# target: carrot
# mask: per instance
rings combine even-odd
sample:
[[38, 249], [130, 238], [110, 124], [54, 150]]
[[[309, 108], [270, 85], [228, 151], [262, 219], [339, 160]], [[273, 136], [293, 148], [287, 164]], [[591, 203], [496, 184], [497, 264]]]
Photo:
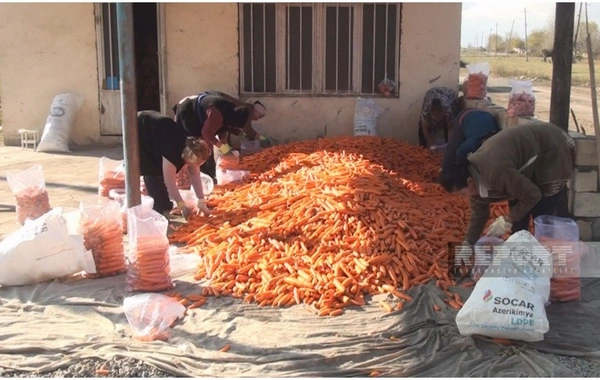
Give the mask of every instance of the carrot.
[[500, 338], [492, 338], [492, 342], [493, 341], [496, 343], [503, 345], [512, 345], [512, 341], [508, 339]]
[[381, 375], [382, 374], [378, 371], [374, 371], [370, 373], [369, 377], [377, 377]]
[[231, 346], [231, 344], [227, 344], [218, 351], [223, 352], [228, 352], [230, 350]]
[[404, 301], [411, 301], [412, 297], [405, 293], [415, 286], [433, 281], [442, 289], [448, 289], [456, 283], [450, 278], [448, 244], [462, 241], [470, 213], [468, 202], [459, 196], [450, 194], [430, 180], [438, 174], [440, 158], [428, 151], [390, 138], [370, 137], [347, 138], [343, 137], [300, 142], [272, 147], [241, 159], [238, 169], [250, 171], [250, 176], [240, 183], [216, 187], [208, 201], [214, 212], [209, 216], [196, 216], [169, 236], [169, 241], [185, 243], [187, 251], [201, 256], [195, 277], [198, 281], [208, 277], [220, 290], [205, 296], [229, 295], [264, 306], [284, 307], [301, 303], [313, 305], [321, 316], [338, 316], [343, 307], [365, 305], [365, 296], [391, 292], [397, 299], [396, 309], [401, 309]]
[[442, 310], [441, 309], [439, 305], [435, 304], [433, 306], [434, 311], [438, 312]]

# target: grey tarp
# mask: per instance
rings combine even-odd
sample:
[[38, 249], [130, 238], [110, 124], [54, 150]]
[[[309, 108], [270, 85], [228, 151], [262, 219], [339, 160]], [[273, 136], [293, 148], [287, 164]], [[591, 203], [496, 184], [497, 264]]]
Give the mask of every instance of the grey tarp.
[[[585, 280], [582, 302], [548, 306], [551, 330], [543, 342], [532, 344], [517, 344], [517, 349], [500, 346], [486, 338], [460, 336], [454, 321], [456, 311], [445, 306], [442, 300], [443, 294], [433, 285], [421, 286], [410, 291], [415, 300], [406, 304], [404, 310], [386, 314], [374, 304], [361, 309], [350, 309], [341, 317], [327, 318], [317, 317], [302, 306], [287, 308], [260, 308], [229, 297], [210, 300], [203, 308], [192, 310], [174, 326], [169, 342], [145, 343], [131, 340], [131, 331], [122, 310], [125, 276], [91, 280], [77, 278], [34, 285], [0, 289], [0, 367], [8, 370], [49, 371], [84, 358], [108, 359], [114, 356], [136, 357], [175, 375], [224, 377], [289, 376], [368, 376], [372, 370], [391, 376], [570, 376], [570, 371], [539, 351], [581, 356], [600, 357], [597, 321], [600, 310], [600, 280]], [[177, 279], [177, 290], [183, 293], [198, 293], [199, 285], [188, 276]], [[471, 289], [458, 287], [454, 289], [466, 297]], [[441, 313], [433, 311], [433, 303], [443, 305]], [[231, 350], [225, 353], [218, 350], [227, 344], [231, 344]]]

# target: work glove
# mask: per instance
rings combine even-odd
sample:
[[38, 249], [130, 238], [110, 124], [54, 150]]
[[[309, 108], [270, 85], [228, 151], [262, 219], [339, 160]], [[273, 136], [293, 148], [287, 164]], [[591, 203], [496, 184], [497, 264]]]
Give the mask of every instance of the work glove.
[[193, 213], [193, 210], [189, 208], [184, 204], [186, 203], [182, 201], [177, 203], [177, 211], [180, 211], [183, 216], [187, 222], [189, 220]]
[[258, 139], [259, 139], [261, 148], [263, 148], [270, 147], [271, 145], [270, 140], [266, 137], [261, 135], [257, 135]]
[[210, 215], [210, 211], [206, 204], [206, 203], [205, 199], [198, 199], [196, 213], [196, 215], [199, 215], [200, 212], [204, 213], [206, 216]]
[[231, 152], [232, 149], [231, 148], [228, 144], [222, 144], [219, 150], [221, 154], [225, 155]]
[[487, 236], [499, 237], [503, 236], [510, 231], [512, 227], [512, 223], [508, 222], [504, 217], [505, 216], [500, 216], [491, 224], [486, 233]]

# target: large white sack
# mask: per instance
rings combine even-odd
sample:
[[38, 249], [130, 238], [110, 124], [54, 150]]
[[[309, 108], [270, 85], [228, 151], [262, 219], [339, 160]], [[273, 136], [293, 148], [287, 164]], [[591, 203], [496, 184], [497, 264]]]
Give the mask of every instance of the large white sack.
[[37, 148], [37, 152], [61, 152], [65, 153], [70, 152], [69, 144], [73, 122], [77, 113], [82, 105], [84, 98], [76, 94], [71, 93], [57, 94], [53, 100], [40, 142]]
[[32, 284], [74, 274], [83, 271], [90, 273], [96, 273], [93, 257], [90, 251], [85, 250], [83, 242], [83, 236], [79, 234], [69, 234], [69, 226], [67, 221], [62, 215], [62, 209], [56, 208], [35, 220], [27, 220], [24, 226], [10, 235], [0, 243], [0, 286], [14, 286]]
[[527, 231], [521, 231], [514, 234], [495, 252], [493, 261], [476, 285], [472, 293], [456, 316], [456, 322], [461, 335], [482, 335], [494, 338], [503, 338], [533, 342], [543, 340], [544, 335], [549, 329], [549, 324], [545, 310], [550, 291], [550, 278], [552, 274], [552, 255]]

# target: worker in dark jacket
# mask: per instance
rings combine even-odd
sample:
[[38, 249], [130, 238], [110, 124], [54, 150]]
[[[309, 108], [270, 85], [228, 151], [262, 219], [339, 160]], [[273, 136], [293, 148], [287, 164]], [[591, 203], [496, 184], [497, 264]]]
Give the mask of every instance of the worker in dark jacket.
[[510, 200], [510, 210], [508, 214], [497, 218], [487, 231], [486, 235], [499, 237], [509, 232], [513, 233], [527, 229], [531, 218], [541, 215], [556, 215], [558, 211], [558, 202], [566, 188], [566, 182], [572, 177], [574, 157], [574, 142], [568, 134], [552, 124], [540, 122], [509, 128], [501, 131], [484, 142], [480, 148], [463, 162], [458, 162], [443, 169], [440, 175], [440, 183], [449, 192], [460, 192], [470, 197], [471, 214], [464, 245], [473, 246], [481, 236], [490, 213], [489, 206], [491, 202]]
[[467, 108], [459, 113], [456, 119], [444, 156], [442, 163], [442, 170], [450, 165], [454, 164], [458, 161], [463, 161], [467, 160], [468, 156], [478, 150], [485, 140], [498, 132], [499, 128], [496, 120], [490, 112], [481, 109], [473, 108]]
[[189, 173], [192, 186], [198, 199], [196, 212], [209, 213], [204, 197], [199, 167], [211, 155], [210, 145], [205, 141], [189, 134], [171, 118], [156, 111], [141, 111], [137, 113], [140, 169], [148, 193], [154, 200], [154, 210], [167, 216], [173, 209], [172, 199], [176, 202], [178, 210], [182, 212], [185, 218], [189, 219], [193, 211], [186, 206], [176, 185], [176, 175], [185, 165]]
[[[244, 103], [237, 99], [221, 92], [215, 91], [208, 91], [197, 95], [189, 96], [181, 100], [173, 109], [175, 116], [175, 121], [191, 134], [202, 136], [205, 140], [218, 149], [219, 154], [231, 154], [231, 148], [228, 142], [229, 133], [238, 135], [244, 132], [249, 139], [260, 137], [251, 126], [251, 120], [258, 120], [266, 115], [266, 109], [258, 100], [252, 104]], [[203, 172], [215, 179], [215, 158], [213, 154], [202, 167]]]

